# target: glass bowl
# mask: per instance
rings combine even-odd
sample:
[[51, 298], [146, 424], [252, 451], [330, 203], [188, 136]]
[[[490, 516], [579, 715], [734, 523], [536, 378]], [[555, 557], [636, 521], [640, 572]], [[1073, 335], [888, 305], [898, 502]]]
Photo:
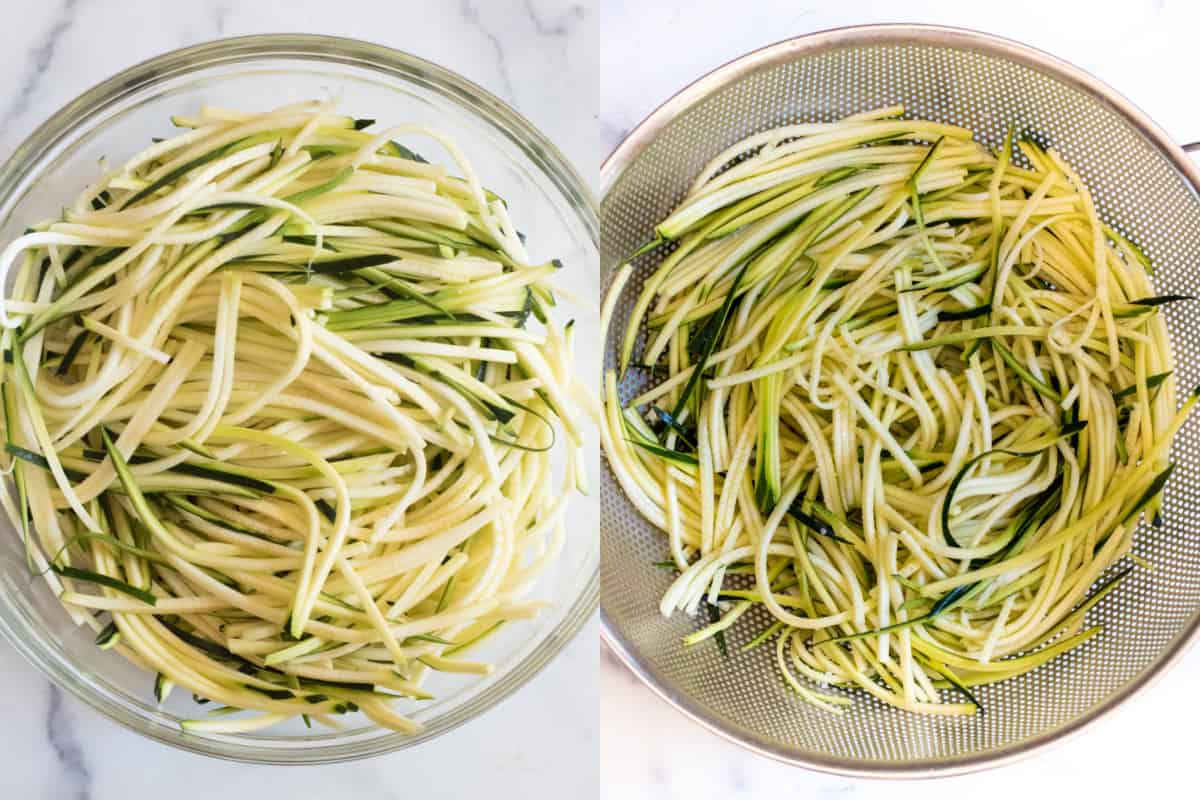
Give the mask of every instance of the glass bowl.
[[[11, 241], [29, 222], [57, 214], [99, 171], [98, 159], [117, 164], [149, 145], [151, 137], [172, 134], [171, 114], [194, 114], [203, 103], [256, 111], [310, 98], [338, 97], [341, 113], [376, 119], [382, 124], [422, 123], [451, 133], [473, 163], [483, 183], [504, 197], [534, 259], [562, 258], [560, 285], [584, 299], [599, 296], [597, 208], [584, 182], [556, 148], [526, 120], [488, 92], [448, 70], [395, 50], [354, 40], [312, 35], [270, 35], [227, 39], [169, 52], [124, 71], [79, 96], [39, 127], [0, 169], [0, 240]], [[495, 672], [485, 677], [433, 675], [428, 687], [437, 700], [399, 704], [396, 709], [422, 723], [424, 731], [411, 737], [378, 728], [360, 715], [345, 715], [343, 730], [308, 729], [298, 722], [250, 734], [185, 733], [178, 722], [205, 714], [183, 691], [161, 706], [153, 701], [153, 676], [95, 645], [93, 632], [75, 627], [42, 579], [29, 575], [21, 542], [5, 518], [0, 524], [0, 634], [50, 679], [108, 717], [145, 736], [198, 753], [240, 761], [270, 763], [326, 763], [360, 758], [410, 747], [440, 735], [488, 709], [526, 683], [560, 651], [597, 607], [599, 546], [593, 531], [598, 514], [596, 498], [578, 497], [568, 511], [568, 540], [557, 563], [545, 573], [530, 596], [554, 603], [537, 618], [506, 626], [479, 649], [478, 658], [495, 663]], [[579, 342], [598, 341], [598, 311], [575, 309]], [[579, 375], [599, 375], [598, 355], [580, 347], [577, 367]], [[591, 441], [591, 473], [598, 471], [598, 449]], [[428, 146], [430, 160], [444, 160]]]

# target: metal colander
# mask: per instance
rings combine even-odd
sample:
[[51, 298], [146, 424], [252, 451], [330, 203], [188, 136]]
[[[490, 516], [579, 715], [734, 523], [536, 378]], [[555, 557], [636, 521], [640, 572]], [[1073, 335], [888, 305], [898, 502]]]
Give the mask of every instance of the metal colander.
[[[1161, 293], [1200, 294], [1200, 174], [1181, 149], [1135, 107], [1095, 78], [1061, 61], [1017, 43], [967, 31], [908, 24], [838, 29], [786, 41], [743, 57], [704, 77], [659, 108], [623, 142], [601, 169], [606, 189], [601, 208], [601, 261], [606, 287], [622, 258], [653, 237], [653, 226], [679, 202], [693, 176], [718, 152], [751, 133], [788, 123], [834, 120], [852, 113], [901, 102], [909, 115], [970, 127], [989, 146], [1001, 143], [1009, 125], [1062, 153], [1086, 179], [1104, 219], [1141, 245], [1158, 267], [1153, 280]], [[707, 622], [678, 613], [668, 620], [660, 616], [657, 604], [673, 575], [652, 566], [669, 554], [664, 536], [639, 516], [607, 470], [601, 486], [602, 614], [606, 642], [644, 682], [686, 714], [720, 734], [761, 753], [796, 764], [847, 774], [918, 776], [962, 772], [1014, 759], [1081, 729], [1139, 691], [1181, 655], [1200, 624], [1200, 430], [1194, 418], [1177, 437], [1162, 527], [1143, 526], [1133, 550], [1155, 566], [1136, 571], [1089, 614], [1089, 623], [1103, 623], [1104, 633], [1028, 675], [977, 690], [985, 711], [968, 718], [926, 717], [895, 709], [855, 690], [853, 707], [839, 717], [808, 705], [787, 689], [774, 664], [772, 646], [741, 654], [738, 648], [768, 623], [765, 611], [740, 622], [728, 633], [728, 659], [710, 642], [685, 649], [679, 639]], [[1181, 388], [1200, 384], [1200, 322], [1186, 304], [1165, 306]], [[610, 367], [641, 282], [657, 264], [647, 255], [618, 304], [605, 350]], [[635, 388], [627, 378], [621, 389], [627, 399]]]

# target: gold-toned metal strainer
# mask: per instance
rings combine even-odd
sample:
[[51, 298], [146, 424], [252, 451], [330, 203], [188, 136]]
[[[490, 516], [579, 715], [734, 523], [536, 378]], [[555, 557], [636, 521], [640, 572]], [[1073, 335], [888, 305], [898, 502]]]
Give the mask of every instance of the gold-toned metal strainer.
[[[1160, 293], [1200, 294], [1200, 173], [1177, 144], [1132, 104], [1087, 73], [1034, 49], [1004, 39], [957, 29], [910, 25], [885, 25], [832, 30], [789, 40], [747, 55], [707, 75], [664, 104], [629, 135], [602, 167], [601, 260], [606, 287], [621, 259], [653, 237], [653, 226], [675, 206], [698, 171], [714, 154], [751, 133], [792, 122], [828, 121], [883, 105], [904, 104], [908, 115], [967, 126], [987, 145], [999, 144], [1010, 124], [1062, 153], [1086, 179], [1104, 219], [1141, 245], [1157, 265], [1154, 281]], [[755, 751], [795, 764], [838, 773], [914, 777], [963, 772], [1009, 761], [1077, 732], [1141, 690], [1180, 656], [1200, 628], [1200, 432], [1195, 418], [1181, 431], [1172, 451], [1177, 467], [1165, 497], [1164, 524], [1141, 529], [1133, 551], [1153, 563], [1154, 570], [1137, 570], [1089, 614], [1089, 623], [1103, 623], [1104, 633], [1028, 675], [978, 690], [985, 712], [971, 717], [923, 717], [882, 704], [857, 691], [853, 707], [839, 717], [810, 706], [788, 691], [766, 647], [740, 654], [741, 645], [768, 623], [765, 615], [730, 631], [728, 660], [712, 644], [684, 649], [679, 639], [705, 623], [680, 614], [664, 620], [657, 604], [672, 575], [652, 566], [667, 555], [666, 539], [637, 513], [608, 471], [601, 484], [602, 618], [606, 643], [642, 680], [677, 708], [714, 731]], [[1181, 388], [1200, 384], [1200, 321], [1185, 304], [1165, 306]], [[604, 354], [610, 367], [640, 284], [656, 263], [647, 255], [617, 306]], [[626, 378], [623, 398], [634, 388]]]

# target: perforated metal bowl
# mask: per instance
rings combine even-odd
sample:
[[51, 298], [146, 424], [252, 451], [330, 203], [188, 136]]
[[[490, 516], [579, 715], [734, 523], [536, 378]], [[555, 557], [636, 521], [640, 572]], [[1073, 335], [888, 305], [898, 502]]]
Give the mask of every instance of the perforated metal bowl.
[[[658, 109], [627, 138], [602, 167], [601, 260], [606, 286], [620, 259], [653, 236], [653, 226], [681, 199], [690, 180], [715, 153], [753, 132], [793, 122], [826, 121], [884, 105], [903, 103], [909, 115], [968, 126], [989, 146], [1001, 141], [1010, 123], [1059, 150], [1086, 178], [1104, 218], [1144, 247], [1158, 267], [1154, 279], [1161, 292], [1200, 294], [1200, 174], [1179, 146], [1132, 104], [1084, 71], [1016, 42], [962, 30], [912, 25], [887, 25], [826, 31], [783, 42], [743, 57], [702, 78]], [[839, 717], [809, 706], [787, 690], [772, 661], [772, 647], [741, 654], [738, 647], [766, 624], [766, 616], [736, 625], [729, 637], [728, 661], [712, 646], [681, 647], [680, 638], [704, 623], [681, 614], [664, 620], [656, 605], [671, 576], [651, 565], [667, 555], [664, 536], [640, 517], [607, 471], [601, 489], [601, 607], [605, 640], [615, 653], [658, 694], [704, 726], [753, 750], [791, 763], [842, 774], [923, 777], [964, 772], [1011, 761], [1079, 731], [1146, 687], [1181, 655], [1200, 628], [1200, 432], [1193, 418], [1173, 446], [1177, 468], [1165, 498], [1165, 525], [1141, 529], [1134, 550], [1154, 564], [1155, 570], [1138, 570], [1090, 613], [1089, 622], [1104, 624], [1104, 633], [1032, 674], [977, 690], [986, 712], [966, 718], [925, 717], [897, 710], [858, 692], [852, 709]], [[1181, 387], [1200, 384], [1200, 321], [1182, 304], [1165, 307]], [[604, 350], [610, 366], [634, 298], [655, 263], [647, 257], [621, 300]]]

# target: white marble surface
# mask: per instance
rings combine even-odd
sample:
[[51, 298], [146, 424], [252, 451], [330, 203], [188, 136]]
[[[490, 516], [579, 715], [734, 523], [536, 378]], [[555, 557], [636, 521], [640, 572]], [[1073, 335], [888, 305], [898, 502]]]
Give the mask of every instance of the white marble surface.
[[[144, 740], [103, 718], [50, 685], [2, 641], [0, 649], [0, 800], [129, 800], [167, 796], [174, 800], [242, 800], [257, 797], [449, 800], [464, 797], [582, 798], [597, 797], [597, 624], [593, 621], [554, 663], [517, 694], [472, 723], [415, 750], [348, 765], [301, 768], [257, 767], [217, 762]], [[368, 39], [424, 56], [468, 76], [523, 111], [579, 164], [596, 164], [604, 148], [590, 112], [563, 113], [579, 106], [579, 98], [594, 96], [595, 69], [575, 44], [591, 14], [559, 0], [452, 2], [317, 0], [191, 0], [187, 3], [143, 0], [0, 0], [8, 24], [0, 26], [0, 155], [5, 155], [42, 119], [83, 90], [116, 71], [162, 51], [222, 36], [281, 31], [319, 32]]]
[[[1200, 4], [1189, 2], [1079, 2], [1010, 0], [1004, 3], [840, 0], [820, 3], [791, 0], [693, 0], [660, 4], [643, 0], [610, 0], [597, 18], [603, 74], [600, 128], [610, 148], [664, 99], [695, 78], [737, 56], [780, 39], [837, 26], [875, 22], [927, 22], [975, 28], [1018, 39], [1051, 52], [1090, 71], [1133, 100], [1180, 142], [1200, 140], [1200, 107], [1189, 90], [1198, 65], [1194, 34], [1200, 29]], [[1098, 727], [1044, 755], [994, 772], [932, 782], [884, 783], [827, 776], [792, 768], [749, 754], [694, 725], [651, 694], [606, 652], [602, 660], [601, 763], [606, 798], [613, 800], [693, 800], [779, 797], [920, 799], [959, 798], [1065, 797], [1198, 796], [1192, 721], [1200, 711], [1200, 651], [1194, 651], [1156, 686]], [[652, 66], [638, 56], [654, 52]]]
[[[185, 3], [145, 0], [0, 0], [0, 6], [21, 24], [0, 26], [0, 152], [5, 154], [46, 115], [107, 74], [164, 50], [225, 35], [288, 30], [332, 33], [377, 41], [444, 63], [513, 103], [554, 140], [589, 178], [609, 150], [650, 110], [695, 77], [741, 53], [791, 35], [838, 25], [888, 21], [925, 21], [979, 28], [1025, 40], [1091, 70], [1135, 101], [1180, 141], [1200, 139], [1200, 108], [1189, 92], [1197, 64], [1193, 35], [1200, 30], [1200, 11], [1192, 2], [1060, 2], [954, 3], [785, 0], [592, 0], [575, 4], [558, 0], [450, 2], [321, 0], [195, 0]], [[169, 792], [173, 800], [260, 797], [265, 786], [276, 796], [317, 798], [591, 798], [602, 779], [606, 798], [667, 800], [774, 796], [906, 798], [1048, 796], [1085, 793], [1102, 798], [1140, 792], [1190, 797], [1193, 738], [1188, 723], [1200, 710], [1200, 652], [1194, 652], [1156, 687], [1102, 726], [1042, 757], [999, 771], [933, 783], [880, 784], [808, 773], [755, 757], [702, 731], [654, 697], [608, 656], [601, 659], [599, 688], [594, 681], [597, 627], [593, 622], [535, 682], [481, 719], [418, 750], [345, 766], [284, 769], [223, 764], [150, 743], [105, 720], [50, 686], [5, 645], [0, 648], [0, 800], [137, 800]]]

